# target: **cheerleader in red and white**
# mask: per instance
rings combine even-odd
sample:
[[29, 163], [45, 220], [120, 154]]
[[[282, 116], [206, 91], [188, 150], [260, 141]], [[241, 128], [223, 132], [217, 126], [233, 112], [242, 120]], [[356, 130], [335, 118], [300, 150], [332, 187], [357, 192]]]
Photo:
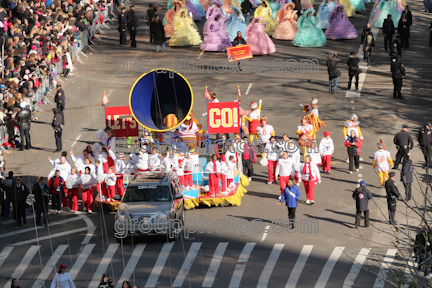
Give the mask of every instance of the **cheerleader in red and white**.
[[160, 171], [161, 165], [162, 165], [162, 161], [161, 157], [157, 152], [157, 150], [154, 146], [152, 149], [152, 153], [148, 158], [148, 169], [151, 171]]
[[161, 153], [161, 160], [162, 158], [161, 165], [161, 170], [167, 172], [167, 173], [172, 171], [171, 166], [172, 164], [169, 158], [168, 156], [167, 158], [167, 153], [163, 152], [165, 153]]
[[96, 135], [105, 146], [107, 150], [108, 154], [108, 166], [110, 167], [114, 167], [114, 160], [110, 155], [109, 151], [110, 151], [115, 154], [116, 152], [115, 148], [116, 148], [115, 142], [116, 142], [115, 132], [110, 127], [106, 127], [103, 134], [102, 134], [99, 129], [96, 133]]
[[105, 175], [102, 164], [101, 164], [100, 160], [96, 160], [95, 169], [96, 170], [95, 177], [95, 182], [96, 190], [99, 194], [102, 201], [104, 201], [107, 197], [108, 199], [106, 184], [105, 186], [104, 180], [105, 182]]
[[125, 171], [126, 171], [126, 165], [124, 157], [124, 153], [118, 153], [118, 156], [117, 156], [109, 150], [109, 154], [111, 157], [115, 162], [116, 187], [117, 193], [121, 198], [123, 195], [125, 190], [124, 185], [123, 179]]
[[70, 173], [65, 184], [65, 192], [68, 196], [69, 203], [69, 207], [74, 211], [78, 211], [78, 193], [79, 185], [81, 181], [80, 177], [77, 173], [77, 172], [76, 168], [72, 168]]
[[305, 155], [307, 150], [308, 149], [306, 148], [311, 146], [311, 142], [315, 139], [315, 134], [313, 126], [309, 123], [307, 116], [303, 116], [301, 119], [301, 125], [299, 126], [298, 127], [296, 132], [299, 136], [299, 144], [303, 149], [303, 154]]
[[306, 155], [308, 156], [305, 156], [305, 163], [302, 164], [300, 168], [301, 172], [301, 177], [303, 181], [305, 188], [307, 199], [306, 204], [311, 205], [315, 203], [314, 198], [314, 190], [316, 183], [320, 184], [321, 182], [320, 173], [318, 168], [311, 160], [311, 159], [310, 155]]
[[270, 142], [266, 144], [264, 149], [265, 153], [263, 158], [268, 160], [268, 165], [267, 163], [268, 169], [268, 182], [267, 184], [277, 183], [277, 179], [274, 174], [276, 170], [277, 162], [278, 164], [279, 157], [278, 153], [275, 151], [276, 149], [275, 139], [273, 135], [270, 138]]
[[[138, 172], [142, 172], [149, 171], [149, 155], [145, 150], [145, 148], [141, 148], [141, 150], [138, 155], [136, 165], [137, 169], [138, 167]], [[158, 156], [160, 155], [155, 154]]]
[[300, 168], [301, 163], [300, 162], [300, 152], [299, 150], [294, 143], [294, 141], [288, 139], [287, 150], [289, 155], [289, 159], [290, 157], [294, 163], [296, 172], [295, 173], [295, 177], [294, 177], [297, 186], [300, 186], [301, 179]]
[[223, 161], [221, 162], [220, 163], [221, 168], [220, 173], [220, 175], [222, 187], [222, 193], [227, 191], [227, 176], [228, 170], [227, 163]]
[[[91, 145], [87, 145], [86, 149], [85, 149], [87, 152], [89, 157], [90, 156], [93, 160], [97, 159], [97, 155], [96, 154], [93, 150], [93, 147]], [[94, 165], [94, 160], [93, 163]]]
[[330, 134], [328, 131], [324, 131], [324, 136], [321, 141], [319, 147], [320, 153], [322, 158], [323, 172], [329, 174], [331, 173], [331, 159], [332, 155], [334, 152], [334, 147], [332, 139], [330, 138]]
[[183, 185], [184, 185], [184, 162], [182, 158], [179, 158], [178, 161], [178, 167], [176, 171], [176, 173], [180, 183]]
[[221, 165], [219, 161], [217, 161], [217, 155], [213, 153], [212, 157], [212, 161], [209, 162], [206, 166], [206, 170], [209, 174], [209, 189], [210, 187], [209, 193], [211, 197], [215, 197], [215, 195], [219, 193], [219, 180], [221, 168]]
[[[138, 166], [137, 168], [138, 158], [135, 153], [132, 153], [128, 155], [130, 157], [128, 162], [126, 166], [126, 170], [128, 170], [130, 175], [132, 176], [136, 173], [138, 172]], [[148, 164], [148, 161], [147, 162]]]
[[193, 181], [192, 171], [194, 166], [195, 166], [194, 160], [191, 157], [190, 153], [187, 152], [185, 156], [184, 163], [184, 186], [185, 190], [190, 190], [194, 188]]
[[101, 164], [103, 167], [104, 174], [108, 172], [108, 153], [106, 147], [101, 147], [99, 151], [97, 152], [99, 153], [98, 158], [101, 163]]
[[234, 156], [229, 156], [227, 163], [226, 161], [227, 169], [227, 176], [226, 174], [227, 182], [227, 186], [230, 187], [234, 185], [233, 182], [235, 174], [236, 166], [236, 160]]
[[[275, 179], [279, 178], [281, 195], [287, 185], [288, 179], [295, 176], [295, 166], [293, 161], [289, 156], [288, 152], [284, 150], [282, 158], [279, 159], [277, 163], [275, 175]], [[282, 196], [279, 196], [279, 201], [281, 197]]]
[[116, 178], [117, 178], [115, 174], [114, 173], [114, 167], [109, 167], [108, 172], [109, 173], [105, 174], [106, 183], [108, 191], [108, 193], [107, 197], [108, 197], [107, 201], [110, 202], [113, 198], [115, 195]]
[[90, 214], [92, 213], [93, 197], [93, 191], [94, 179], [93, 175], [92, 175], [89, 167], [85, 167], [85, 173], [81, 175], [82, 200], [83, 202], [84, 212], [87, 212], [86, 211]]

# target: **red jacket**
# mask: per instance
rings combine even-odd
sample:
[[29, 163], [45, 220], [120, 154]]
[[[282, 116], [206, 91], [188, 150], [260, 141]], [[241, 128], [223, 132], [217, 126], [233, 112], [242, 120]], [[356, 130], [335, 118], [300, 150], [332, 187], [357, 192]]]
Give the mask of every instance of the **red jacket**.
[[[362, 146], [362, 142], [359, 137], [355, 137], [354, 142], [355, 140], [355, 145], [357, 154], [355, 155], [360, 155], [361, 149], [360, 151], [361, 144]], [[349, 150], [352, 149], [351, 146], [351, 142], [352, 138], [349, 136], [347, 140], [345, 142], [345, 148], [346, 146], [349, 154]]]
[[[63, 178], [59, 177], [53, 177], [49, 180], [48, 185], [49, 189], [50, 187], [52, 193], [59, 194], [59, 191], [57, 191], [57, 187], [61, 186], [60, 187], [60, 189], [64, 189], [65, 182]], [[52, 184], [52, 188], [51, 186]]]

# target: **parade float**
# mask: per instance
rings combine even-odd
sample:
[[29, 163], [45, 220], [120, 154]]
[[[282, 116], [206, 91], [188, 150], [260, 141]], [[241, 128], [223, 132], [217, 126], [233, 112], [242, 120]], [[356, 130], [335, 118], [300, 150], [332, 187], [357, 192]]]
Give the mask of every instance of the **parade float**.
[[[148, 153], [154, 147], [158, 148], [158, 153], [167, 152], [175, 154], [180, 160], [189, 155], [195, 164], [191, 171], [193, 184], [191, 187], [184, 187], [183, 192], [186, 210], [201, 206], [241, 206], [241, 199], [247, 191], [245, 187], [249, 185], [248, 178], [242, 174], [242, 155], [236, 154], [236, 163], [232, 183], [226, 186], [225, 191], [221, 191], [223, 184], [219, 177], [219, 191], [214, 195], [209, 195], [209, 174], [205, 169], [212, 153], [221, 156], [217, 147], [221, 145], [218, 141], [210, 140], [210, 135], [215, 134], [241, 133], [241, 118], [244, 113], [239, 107], [239, 101], [213, 103], [207, 99], [207, 131], [203, 131], [203, 126], [194, 118], [193, 105], [193, 92], [191, 86], [182, 75], [173, 70], [153, 70], [139, 77], [132, 87], [129, 97], [129, 105], [118, 107], [105, 107], [106, 128], [114, 132], [115, 136], [103, 134], [100, 129], [95, 136], [109, 149], [114, 149], [116, 154], [123, 153], [133, 159], [145, 144]], [[120, 203], [120, 197], [115, 197], [114, 201], [107, 202], [99, 193], [94, 201], [106, 211], [116, 211]], [[183, 123], [199, 128], [194, 137], [180, 137], [178, 130]], [[128, 169], [123, 176], [125, 188], [135, 174]], [[140, 133], [140, 128], [153, 136], [146, 139]], [[206, 86], [204, 96], [210, 99]], [[112, 144], [113, 138], [115, 142], [115, 148]], [[242, 95], [238, 89], [238, 97]]]

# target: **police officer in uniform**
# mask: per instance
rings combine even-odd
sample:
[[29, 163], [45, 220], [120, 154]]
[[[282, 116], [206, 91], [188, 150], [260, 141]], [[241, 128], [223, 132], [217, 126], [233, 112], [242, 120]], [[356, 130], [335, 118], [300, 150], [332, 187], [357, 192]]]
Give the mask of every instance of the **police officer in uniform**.
[[400, 194], [394, 180], [395, 178], [395, 172], [390, 172], [389, 174], [389, 178], [385, 183], [385, 187], [386, 191], [388, 208], [389, 212], [389, 220], [390, 224], [395, 225], [398, 223], [395, 220], [396, 205], [397, 203], [398, 198], [400, 198]]
[[131, 47], [133, 48], [137, 48], [136, 44], [136, 37], [138, 29], [138, 25], [139, 21], [137, 16], [136, 13], [134, 5], [131, 5], [127, 16], [128, 22], [128, 28], [130, 35]]
[[5, 198], [2, 207], [2, 211], [1, 216], [9, 217], [10, 209], [10, 205], [12, 198], [13, 192], [12, 190], [14, 186], [15, 182], [15, 180], [13, 176], [13, 171], [9, 171], [8, 176], [8, 177], [3, 180], [2, 183], [2, 190], [3, 190], [5, 194]]
[[54, 129], [55, 135], [56, 146], [57, 148], [55, 152], [60, 152], [62, 149], [62, 139], [61, 141], [62, 133], [62, 124], [61, 126], [62, 120], [62, 116], [59, 112], [57, 108], [53, 108], [52, 110], [54, 114], [52, 125], [53, 129]]
[[30, 131], [31, 121], [31, 112], [27, 107], [22, 109], [16, 114], [15, 120], [16, 124], [19, 128], [21, 137], [21, 144], [20, 151], [24, 150], [24, 137], [25, 139], [25, 149], [30, 149], [31, 147], [31, 140], [29, 132]]
[[426, 123], [424, 127], [420, 129], [419, 130], [417, 138], [419, 143], [421, 147], [421, 149], [425, 159], [425, 163], [422, 167], [432, 167], [431, 157], [432, 151], [431, 147], [432, 141], [432, 130], [431, 132], [432, 125], [429, 121], [428, 123]]
[[119, 25], [118, 29], [120, 33], [120, 45], [125, 45], [126, 43], [126, 36], [127, 22], [126, 9], [127, 8], [123, 7], [121, 8], [121, 12], [118, 18], [118, 21]]
[[397, 147], [398, 151], [396, 155], [396, 159], [394, 163], [394, 165], [392, 169], [398, 169], [399, 164], [404, 156], [409, 154], [409, 150], [413, 149], [414, 143], [413, 139], [411, 136], [407, 131], [408, 131], [408, 127], [405, 123], [402, 127], [402, 130], [395, 135], [393, 142]]
[[65, 108], [65, 94], [61, 84], [57, 84], [57, 92], [54, 100], [56, 104], [57, 102], [57, 109], [62, 118], [62, 120], [61, 124], [64, 125], [64, 115], [63, 111]]

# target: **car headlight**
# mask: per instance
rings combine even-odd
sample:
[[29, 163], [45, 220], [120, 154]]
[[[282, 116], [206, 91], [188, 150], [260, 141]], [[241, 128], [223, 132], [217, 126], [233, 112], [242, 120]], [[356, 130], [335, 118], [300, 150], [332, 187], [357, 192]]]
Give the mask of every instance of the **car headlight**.
[[125, 220], [126, 218], [126, 213], [124, 212], [118, 211], [116, 215], [117, 220]]
[[161, 213], [161, 219], [164, 220], [169, 219], [169, 212], [171, 211], [167, 210], [162, 212]]

